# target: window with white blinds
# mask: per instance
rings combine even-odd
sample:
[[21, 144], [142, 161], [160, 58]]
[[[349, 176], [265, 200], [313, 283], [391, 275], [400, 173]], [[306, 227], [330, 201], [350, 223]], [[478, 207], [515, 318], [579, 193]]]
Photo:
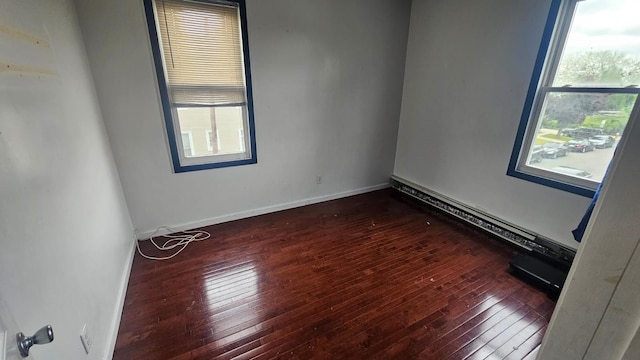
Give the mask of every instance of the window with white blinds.
[[[248, 48], [246, 38], [245, 4], [243, 0], [225, 1], [145, 0], [145, 5], [158, 78], [159, 87], [175, 171], [179, 172], [245, 164], [256, 163], [250, 80]], [[178, 134], [192, 132], [194, 141], [187, 145]], [[217, 147], [210, 144], [206, 134], [219, 134]], [[237, 138], [239, 131], [247, 135]]]

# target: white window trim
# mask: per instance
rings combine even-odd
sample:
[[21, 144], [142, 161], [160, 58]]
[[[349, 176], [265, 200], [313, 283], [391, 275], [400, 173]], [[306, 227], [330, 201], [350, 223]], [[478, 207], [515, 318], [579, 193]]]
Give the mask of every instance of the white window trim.
[[216, 141], [217, 146], [217, 150], [220, 151], [222, 150], [221, 137], [220, 139], [219, 130], [216, 126], [216, 137], [217, 143]]
[[246, 139], [244, 135], [244, 128], [239, 128], [238, 130], [238, 134], [240, 146], [241, 151], [245, 152], [246, 150], [246, 145], [245, 147], [246, 141]]

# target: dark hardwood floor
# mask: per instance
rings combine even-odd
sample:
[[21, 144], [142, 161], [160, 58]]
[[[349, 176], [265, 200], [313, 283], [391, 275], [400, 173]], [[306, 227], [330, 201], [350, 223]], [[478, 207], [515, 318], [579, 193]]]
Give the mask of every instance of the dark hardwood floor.
[[[512, 249], [440, 214], [417, 205], [390, 189], [204, 228], [213, 235], [211, 239], [194, 243], [174, 259], [162, 262], [146, 260], [136, 254], [126, 297], [114, 359], [268, 359], [272, 358], [295, 359], [534, 359], [555, 304], [542, 293], [509, 274], [508, 262], [514, 255]], [[147, 241], [142, 248], [151, 253]]]

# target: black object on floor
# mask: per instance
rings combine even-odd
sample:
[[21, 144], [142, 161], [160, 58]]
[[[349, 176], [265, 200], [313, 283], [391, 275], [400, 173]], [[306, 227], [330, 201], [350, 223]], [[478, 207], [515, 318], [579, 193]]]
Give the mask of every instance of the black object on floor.
[[546, 291], [549, 297], [557, 299], [561, 291], [568, 274], [566, 271], [561, 270], [546, 262], [530, 255], [520, 255], [510, 262], [510, 268], [513, 274], [532, 284], [542, 288]]

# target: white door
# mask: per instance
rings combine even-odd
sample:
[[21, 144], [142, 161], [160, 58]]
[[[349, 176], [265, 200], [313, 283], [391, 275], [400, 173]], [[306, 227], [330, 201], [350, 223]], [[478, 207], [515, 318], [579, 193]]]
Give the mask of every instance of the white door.
[[[0, 360], [21, 360], [26, 359], [31, 360], [35, 360], [34, 356], [30, 354], [25, 358], [21, 356], [18, 350], [18, 344], [16, 340], [16, 336], [20, 331], [8, 307], [0, 297]], [[32, 335], [30, 334], [26, 336]]]
[[[19, 360], [26, 359], [21, 357], [17, 349], [16, 334], [20, 331], [14, 321], [13, 317], [8, 308], [2, 299], [0, 299], [0, 360]], [[27, 359], [34, 359], [30, 355]]]

